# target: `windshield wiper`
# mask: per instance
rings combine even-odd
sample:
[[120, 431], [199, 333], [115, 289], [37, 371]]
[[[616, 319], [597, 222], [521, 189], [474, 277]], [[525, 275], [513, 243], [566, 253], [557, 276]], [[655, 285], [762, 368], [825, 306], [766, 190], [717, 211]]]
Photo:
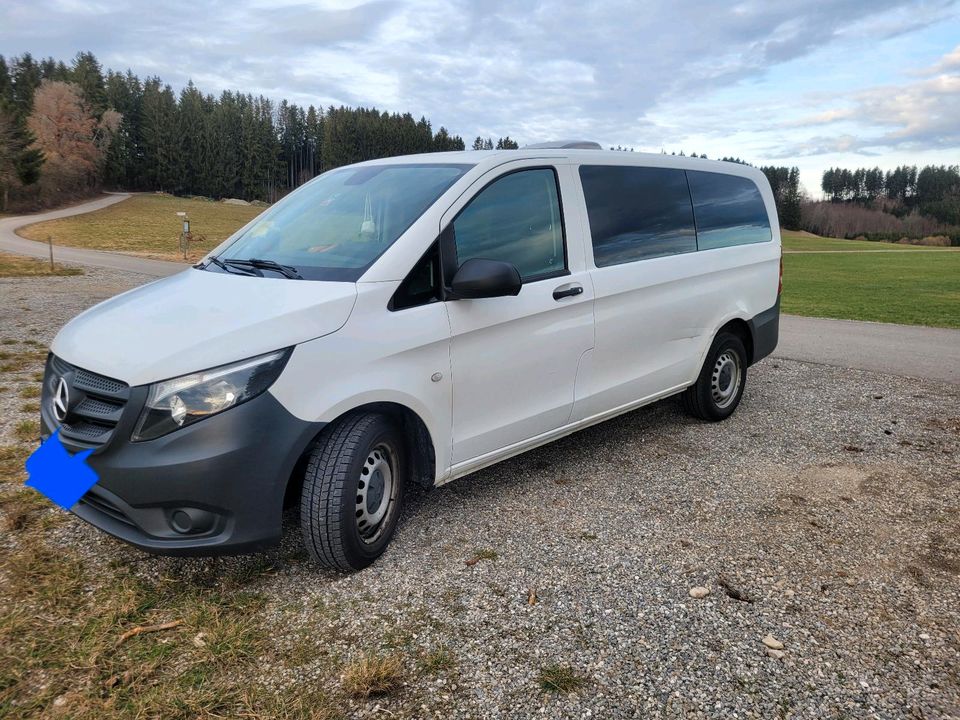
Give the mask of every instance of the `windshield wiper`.
[[303, 279], [295, 267], [290, 266], [277, 263], [271, 260], [254, 258], [244, 260], [236, 259], [228, 259], [223, 262], [229, 265], [236, 265], [242, 268], [254, 268], [260, 270], [269, 270], [277, 272], [290, 279]]
[[203, 265], [197, 266], [204, 270], [209, 264], [214, 264], [226, 272], [233, 274], [240, 274], [250, 276], [263, 275], [241, 267], [232, 268], [216, 257], [212, 256], [208, 258], [207, 265]]

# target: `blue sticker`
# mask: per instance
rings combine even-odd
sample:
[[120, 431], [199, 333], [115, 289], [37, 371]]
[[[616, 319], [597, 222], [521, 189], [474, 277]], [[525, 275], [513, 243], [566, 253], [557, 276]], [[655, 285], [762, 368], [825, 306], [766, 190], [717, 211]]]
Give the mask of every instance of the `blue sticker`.
[[71, 456], [60, 440], [58, 429], [38, 448], [30, 455], [25, 464], [29, 477], [25, 485], [35, 489], [63, 508], [69, 510], [98, 481], [98, 475], [86, 462], [87, 457], [94, 451], [88, 449]]

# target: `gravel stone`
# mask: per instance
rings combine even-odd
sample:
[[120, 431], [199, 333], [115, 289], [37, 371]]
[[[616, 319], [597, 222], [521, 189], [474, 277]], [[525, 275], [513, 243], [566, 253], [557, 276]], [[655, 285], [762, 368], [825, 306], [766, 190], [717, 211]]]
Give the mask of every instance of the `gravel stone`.
[[775, 638], [771, 634], [767, 634], [762, 641], [765, 646], [770, 649], [778, 651], [784, 649], [784, 644]]

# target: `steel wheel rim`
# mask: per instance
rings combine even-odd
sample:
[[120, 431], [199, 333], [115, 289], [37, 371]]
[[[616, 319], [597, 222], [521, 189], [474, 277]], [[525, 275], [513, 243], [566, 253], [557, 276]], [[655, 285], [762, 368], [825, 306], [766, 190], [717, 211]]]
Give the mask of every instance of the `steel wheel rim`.
[[742, 381], [742, 370], [739, 356], [733, 350], [725, 350], [716, 359], [711, 375], [711, 397], [718, 408], [724, 409], [730, 406], [736, 398]]
[[368, 544], [375, 542], [381, 535], [396, 499], [397, 490], [395, 454], [387, 444], [377, 444], [369, 453], [363, 464], [358, 481], [355, 510], [356, 526], [361, 540]]

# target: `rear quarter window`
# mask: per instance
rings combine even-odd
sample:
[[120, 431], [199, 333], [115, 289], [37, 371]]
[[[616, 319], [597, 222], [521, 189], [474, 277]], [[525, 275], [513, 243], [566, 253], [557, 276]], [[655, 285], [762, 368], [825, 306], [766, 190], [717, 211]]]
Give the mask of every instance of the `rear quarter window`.
[[704, 250], [771, 241], [772, 235], [768, 215], [762, 197], [756, 184], [748, 178], [726, 174], [698, 171], [687, 171], [697, 227], [697, 245], [699, 250]]
[[695, 251], [697, 247], [693, 213], [684, 171], [679, 169], [648, 167], [583, 165], [579, 170], [589, 221], [596, 267], [602, 267]]

